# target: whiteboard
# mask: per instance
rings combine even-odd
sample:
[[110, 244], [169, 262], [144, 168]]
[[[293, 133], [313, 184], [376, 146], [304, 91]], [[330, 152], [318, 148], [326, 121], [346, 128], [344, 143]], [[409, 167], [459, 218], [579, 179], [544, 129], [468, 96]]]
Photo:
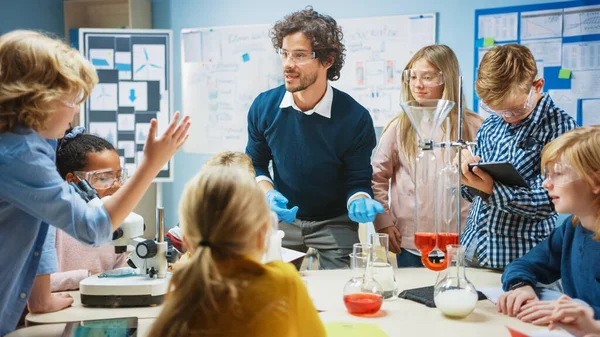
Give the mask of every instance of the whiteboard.
[[273, 47], [269, 35], [270, 25], [257, 25], [255, 26], [185, 29], [181, 32], [182, 50], [182, 82], [183, 112], [191, 116], [193, 121], [190, 132], [190, 136], [184, 147], [184, 152], [211, 154], [226, 150], [244, 151], [247, 140], [247, 114], [251, 104], [259, 93], [283, 84], [283, 77], [280, 60]]
[[[183, 29], [181, 33], [182, 49], [182, 85], [183, 111], [191, 116], [193, 121], [190, 137], [184, 146], [184, 151], [190, 153], [214, 154], [225, 150], [244, 151], [247, 141], [247, 114], [250, 106], [258, 94], [283, 84], [282, 66], [269, 37], [270, 24], [264, 25], [215, 27]], [[436, 13], [337, 20], [344, 34], [344, 43], [347, 49], [345, 65], [342, 69], [340, 79], [330, 83], [335, 87], [349, 94], [370, 111], [376, 127], [385, 126], [399, 111], [402, 70], [417, 50], [436, 41]]]
[[333, 86], [349, 94], [368, 110], [371, 114], [375, 127], [383, 127], [400, 111], [400, 97], [402, 81], [401, 75], [404, 68], [414, 53], [424, 46], [435, 44], [436, 40], [436, 13], [425, 14], [339, 20], [338, 22], [342, 27], [346, 49], [346, 60], [338, 81], [332, 82]]
[[[122, 165], [127, 169], [129, 175], [133, 174], [143, 158], [143, 150], [152, 118], [158, 121], [159, 136], [168, 126], [173, 103], [171, 86], [172, 80], [172, 30], [104, 29], [93, 29], [83, 28], [78, 30], [78, 45], [80, 52], [94, 65], [100, 80], [84, 104], [81, 115], [81, 124], [85, 126], [88, 132], [104, 138], [113, 144], [120, 156]], [[173, 158], [164, 165], [153, 182], [173, 182]]]

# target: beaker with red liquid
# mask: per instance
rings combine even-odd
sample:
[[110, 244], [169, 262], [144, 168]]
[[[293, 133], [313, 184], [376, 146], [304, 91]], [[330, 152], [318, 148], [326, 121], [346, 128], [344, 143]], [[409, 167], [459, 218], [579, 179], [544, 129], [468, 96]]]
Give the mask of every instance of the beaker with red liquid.
[[353, 245], [353, 252], [351, 255], [352, 278], [346, 284], [343, 291], [343, 297], [344, 303], [349, 313], [355, 315], [372, 315], [377, 313], [380, 309], [382, 305], [384, 292], [383, 288], [372, 276], [373, 253], [371, 244], [367, 243], [357, 243]]

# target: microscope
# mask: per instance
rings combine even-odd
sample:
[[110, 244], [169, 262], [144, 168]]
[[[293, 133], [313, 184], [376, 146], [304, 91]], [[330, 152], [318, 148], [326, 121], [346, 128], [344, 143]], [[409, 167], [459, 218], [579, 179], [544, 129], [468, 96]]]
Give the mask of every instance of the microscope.
[[[164, 210], [161, 206], [157, 210], [157, 240], [142, 239], [145, 229], [144, 219], [132, 211], [113, 234], [111, 245], [115, 246], [115, 253], [126, 253], [128, 245], [134, 247], [127, 260], [127, 267], [106, 271], [88, 277], [80, 282], [80, 289], [81, 301], [84, 306], [97, 307], [134, 307], [158, 305], [162, 303], [167, 292], [170, 275], [167, 271], [167, 263], [176, 260], [177, 256], [164, 239]], [[87, 181], [83, 180], [76, 184], [71, 183], [90, 207], [97, 207], [103, 204], [95, 190], [91, 187]], [[103, 200], [111, 197], [107, 196]]]

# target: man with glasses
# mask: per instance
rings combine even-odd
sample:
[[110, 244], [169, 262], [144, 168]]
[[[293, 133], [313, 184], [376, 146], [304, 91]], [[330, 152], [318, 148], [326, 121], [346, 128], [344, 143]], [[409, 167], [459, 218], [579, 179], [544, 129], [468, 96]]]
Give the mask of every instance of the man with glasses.
[[[275, 24], [271, 31], [273, 45], [281, 58], [284, 74], [284, 85], [260, 94], [253, 103], [248, 114], [248, 141], [246, 152], [251, 158], [256, 171], [258, 183], [265, 192], [269, 206], [280, 218], [280, 227], [285, 233], [283, 246], [305, 253], [310, 246], [318, 251], [320, 268], [328, 269], [348, 267], [353, 244], [358, 242], [357, 222], [371, 222], [384, 208], [372, 198], [370, 156], [376, 144], [374, 126], [368, 111], [347, 94], [331, 87], [327, 80], [336, 81], [343, 65], [345, 48], [341, 41], [343, 35], [335, 20], [308, 8], [291, 14]], [[272, 161], [273, 177], [269, 171], [269, 161]]]
[[[515, 259], [523, 255], [548, 237], [555, 224], [557, 216], [547, 192], [542, 186], [543, 178], [540, 173], [540, 154], [545, 144], [577, 126], [575, 120], [554, 104], [550, 96], [543, 93], [544, 79], [538, 77], [535, 59], [527, 47], [515, 44], [492, 47], [485, 55], [479, 66], [476, 90], [481, 102], [480, 108], [490, 114], [477, 133], [477, 144], [473, 155], [468, 151], [462, 150], [463, 160], [461, 164], [463, 197], [473, 203], [461, 239], [461, 244], [467, 247], [466, 262], [472, 266], [502, 269]], [[490, 175], [477, 168], [469, 169], [469, 164], [477, 162], [510, 162], [529, 184], [530, 188], [509, 186], [493, 180]]]

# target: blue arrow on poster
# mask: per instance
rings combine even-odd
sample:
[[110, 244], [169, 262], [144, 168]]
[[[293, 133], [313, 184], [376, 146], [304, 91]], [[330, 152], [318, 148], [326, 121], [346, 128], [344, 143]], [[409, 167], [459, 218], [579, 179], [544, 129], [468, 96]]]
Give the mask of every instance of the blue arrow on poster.
[[131, 102], [134, 102], [136, 98], [135, 93], [135, 89], [130, 89], [130, 94], [129, 98]]

